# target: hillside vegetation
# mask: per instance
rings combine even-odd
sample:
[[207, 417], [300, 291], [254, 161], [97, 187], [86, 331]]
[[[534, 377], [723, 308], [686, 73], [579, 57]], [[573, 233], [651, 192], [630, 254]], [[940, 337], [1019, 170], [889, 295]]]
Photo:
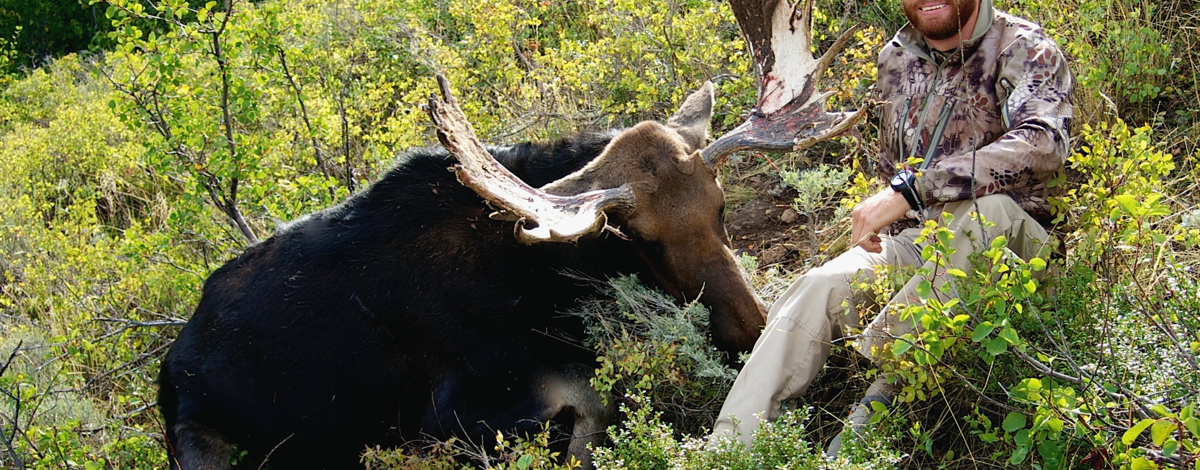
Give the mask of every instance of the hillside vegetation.
[[[98, 0], [80, 7], [96, 19], [93, 50], [44, 60], [39, 68], [18, 35], [1, 39], [0, 98], [0, 468], [67, 469], [167, 468], [154, 380], [159, 361], [194, 307], [206, 275], [286, 222], [339, 201], [373, 181], [405, 148], [437, 144], [420, 104], [436, 89], [434, 73], [445, 75], [483, 140], [503, 143], [661, 119], [705, 79], [718, 87], [714, 135], [738, 125], [754, 103], [754, 71], [727, 4], [714, 0], [266, 0], [258, 1]], [[706, 314], [698, 304], [679, 306], [628, 278], [609, 281], [609, 295], [581, 307], [602, 357], [594, 385], [613, 392], [625, 413], [596, 459], [606, 468], [1177, 468], [1200, 469], [1200, 166], [1200, 2], [1193, 0], [997, 0], [998, 7], [1040, 22], [1068, 55], [1077, 81], [1068, 195], [1059, 201], [1061, 257], [1024, 261], [1008, 256], [1002, 241], [955, 284], [962, 299], [956, 304], [925, 303], [908, 309], [926, 331], [893, 351], [880, 371], [840, 347], [825, 374], [784, 420], [765, 430], [755, 450], [703, 439], [735, 373], [700, 339]], [[844, 138], [798, 155], [738, 154], [721, 171], [735, 244], [760, 295], [771, 301], [799, 273], [846, 248], [848, 207], [877, 188], [871, 165], [874, 129], [867, 123], [860, 141]], [[832, 108], [850, 109], [869, 96], [878, 48], [904, 23], [897, 1], [817, 0], [813, 42], [821, 50], [852, 23], [865, 25], [824, 79]], [[552, 468], [562, 466], [547, 435], [506, 437], [496, 449], [455, 441], [368, 452], [364, 459], [371, 468]], [[865, 386], [879, 372], [900, 377], [904, 403], [890, 410], [836, 462], [819, 454]], [[870, 288], [886, 296], [899, 276], [884, 276]], [[933, 226], [931, 252], [944, 249]]]

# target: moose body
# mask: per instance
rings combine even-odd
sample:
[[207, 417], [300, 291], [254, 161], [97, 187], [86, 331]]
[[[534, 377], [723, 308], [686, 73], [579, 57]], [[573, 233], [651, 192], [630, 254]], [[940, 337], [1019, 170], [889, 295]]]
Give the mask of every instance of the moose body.
[[339, 205], [301, 219], [215, 271], [206, 282], [201, 301], [161, 365], [159, 403], [164, 415], [173, 468], [228, 468], [234, 444], [255, 466], [264, 459], [277, 468], [355, 468], [364, 446], [393, 446], [414, 438], [459, 436], [477, 441], [501, 431], [533, 431], [554, 418], [573, 429], [569, 453], [587, 461], [586, 443], [599, 441], [611, 411], [588, 384], [594, 365], [594, 353], [578, 346], [583, 325], [561, 312], [596, 292], [564, 271], [597, 278], [633, 272], [682, 299], [698, 298], [711, 308], [714, 343], [729, 351], [750, 349], [763, 323], [762, 311], [734, 262], [721, 221], [723, 194], [699, 153], [711, 114], [711, 87], [696, 94], [667, 125], [645, 122], [628, 130], [555, 142], [490, 149], [498, 161], [522, 180], [551, 194], [570, 195], [604, 188], [629, 187], [636, 202], [618, 204], [606, 212], [611, 231], [565, 243], [523, 243], [514, 234], [514, 222], [488, 217], [495, 210], [448, 170], [454, 163], [443, 149], [412, 151], [378, 182]]

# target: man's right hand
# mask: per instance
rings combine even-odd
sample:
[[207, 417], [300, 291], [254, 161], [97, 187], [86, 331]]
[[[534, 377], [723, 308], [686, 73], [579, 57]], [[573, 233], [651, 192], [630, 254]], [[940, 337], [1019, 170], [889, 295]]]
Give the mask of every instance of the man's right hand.
[[869, 252], [878, 253], [882, 251], [881, 240], [878, 235], [879, 231], [904, 217], [910, 207], [903, 195], [888, 187], [857, 205], [852, 209], [852, 241]]

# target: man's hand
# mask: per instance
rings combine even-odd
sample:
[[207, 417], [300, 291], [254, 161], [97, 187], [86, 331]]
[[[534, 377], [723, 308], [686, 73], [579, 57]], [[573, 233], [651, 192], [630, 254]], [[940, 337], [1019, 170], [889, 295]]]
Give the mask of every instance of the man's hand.
[[910, 208], [903, 195], [888, 187], [857, 205], [852, 209], [852, 241], [869, 252], [878, 253], [882, 251], [881, 242], [877, 232], [903, 218]]

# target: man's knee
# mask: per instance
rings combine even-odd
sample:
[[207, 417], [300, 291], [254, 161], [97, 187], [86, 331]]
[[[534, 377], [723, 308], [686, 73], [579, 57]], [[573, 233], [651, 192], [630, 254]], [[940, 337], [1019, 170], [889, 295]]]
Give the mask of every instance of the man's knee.
[[[962, 221], [961, 227], [976, 227], [978, 219], [969, 211], [978, 211], [986, 222], [985, 232], [993, 235], [1005, 235], [1008, 239], [1010, 248], [1025, 260], [1035, 256], [1046, 257], [1054, 247], [1047, 244], [1053, 242], [1041, 224], [1025, 211], [1009, 195], [997, 194], [978, 198], [972, 205], [969, 200], [970, 208], [963, 217], [971, 217]], [[991, 243], [989, 237], [981, 243]]]
[[1000, 194], [994, 194], [960, 202], [953, 210], [954, 220], [949, 224], [949, 228], [953, 231], [969, 237], [972, 243], [981, 248], [987, 245], [994, 236], [1003, 234], [1007, 235], [1016, 226], [1022, 225], [1022, 221], [1029, 218], [1022, 208], [1008, 195]]
[[829, 326], [837, 326], [844, 322], [842, 315], [856, 311], [852, 308], [853, 289], [851, 276], [838, 270], [814, 268], [797, 279], [791, 289], [775, 302], [770, 311], [767, 320], [769, 325], [785, 318], [793, 322], [814, 327], [818, 325]]
[[842, 311], [853, 296], [854, 290], [855, 277], [843, 272], [833, 271], [816, 268], [805, 275], [809, 278], [814, 287], [828, 293], [825, 309], [827, 312]]
[[[974, 219], [973, 211], [983, 216], [984, 220], [993, 223], [1006, 222], [1015, 218], [1014, 215], [1024, 213], [1023, 209], [1009, 196], [1005, 194], [992, 194], [963, 202], [962, 209], [958, 210], [960, 218], [970, 217]], [[955, 218], [961, 222], [967, 221]]]
[[836, 291], [844, 290], [848, 291], [851, 282], [850, 275], [836, 270], [826, 269], [824, 266], [813, 268], [803, 275], [809, 282], [827, 289], [832, 289]]

